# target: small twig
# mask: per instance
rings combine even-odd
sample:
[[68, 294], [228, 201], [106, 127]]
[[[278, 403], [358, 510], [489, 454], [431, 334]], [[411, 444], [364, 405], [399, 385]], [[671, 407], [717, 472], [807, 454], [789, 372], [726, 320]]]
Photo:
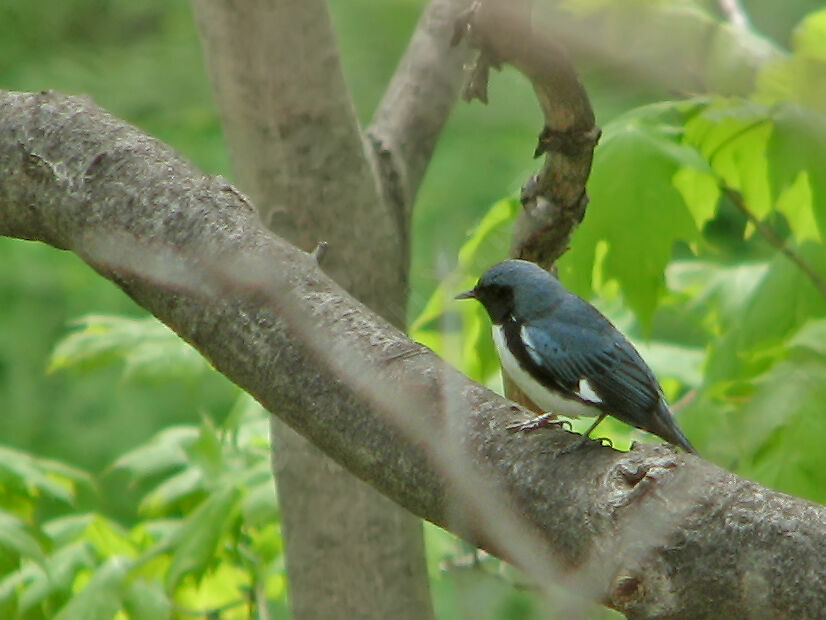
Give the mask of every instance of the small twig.
[[750, 20], [739, 0], [719, 0], [720, 7], [730, 23], [737, 28], [748, 29], [750, 28]]
[[312, 255], [318, 264], [321, 265], [327, 253], [329, 248], [329, 244], [325, 241], [319, 241], [315, 249], [313, 250]]
[[824, 298], [826, 298], [826, 283], [816, 271], [799, 255], [795, 251], [788, 247], [784, 240], [780, 238], [772, 228], [761, 221], [754, 215], [744, 202], [741, 194], [732, 188], [722, 185], [722, 189], [735, 207], [747, 218], [766, 239], [770, 244], [782, 253], [797, 266], [810, 280]]
[[694, 401], [699, 392], [695, 389], [691, 389], [682, 396], [678, 401], [671, 405], [670, 409], [673, 414], [677, 412]]

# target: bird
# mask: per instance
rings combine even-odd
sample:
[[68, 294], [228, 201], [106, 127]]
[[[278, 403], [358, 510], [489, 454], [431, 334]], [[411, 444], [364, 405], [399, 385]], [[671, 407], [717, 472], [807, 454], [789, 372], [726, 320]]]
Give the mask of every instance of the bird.
[[480, 278], [474, 288], [457, 295], [456, 299], [475, 299], [483, 305], [492, 323], [492, 336], [503, 370], [530, 399], [546, 413], [526, 423], [514, 425], [514, 429], [527, 431], [553, 424], [557, 414], [570, 417], [593, 416], [597, 419], [584, 434], [582, 444], [608, 414], [628, 424], [654, 434], [692, 454], [697, 452], [675, 421], [659, 383], [651, 370], [631, 343], [607, 318], [588, 302], [567, 290], [554, 276], [533, 262], [510, 258], [492, 266]]

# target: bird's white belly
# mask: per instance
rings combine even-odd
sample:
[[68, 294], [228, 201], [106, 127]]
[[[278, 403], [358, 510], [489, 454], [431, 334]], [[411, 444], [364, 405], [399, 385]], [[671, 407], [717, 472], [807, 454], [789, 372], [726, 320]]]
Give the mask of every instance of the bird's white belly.
[[539, 407], [546, 412], [551, 412], [570, 417], [589, 416], [597, 416], [602, 412], [596, 407], [572, 398], [566, 398], [557, 392], [547, 389], [532, 377], [528, 372], [524, 370], [508, 348], [502, 326], [494, 325], [492, 329], [493, 340], [503, 369], [522, 391]]

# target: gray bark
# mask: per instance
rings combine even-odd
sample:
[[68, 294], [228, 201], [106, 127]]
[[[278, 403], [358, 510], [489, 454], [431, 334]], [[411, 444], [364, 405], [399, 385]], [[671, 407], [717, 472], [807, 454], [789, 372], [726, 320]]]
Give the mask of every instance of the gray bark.
[[449, 529], [524, 568], [540, 586], [554, 579], [586, 597], [605, 603], [633, 617], [688, 618], [752, 617], [819, 618], [826, 607], [826, 508], [766, 488], [666, 446], [644, 444], [625, 454], [596, 444], [565, 453], [580, 437], [560, 429], [526, 435], [508, 433], [504, 427], [526, 412], [467, 379], [351, 297], [320, 270], [313, 258], [268, 232], [245, 197], [220, 178], [206, 177], [167, 147], [79, 97], [0, 92], [0, 234], [40, 241], [75, 252], [191, 343], [219, 369], [340, 464], [413, 513]]
[[[396, 325], [403, 327], [407, 295], [407, 249], [402, 240], [409, 236], [391, 207], [383, 202], [377, 179], [370, 164], [338, 59], [338, 53], [325, 2], [318, 0], [295, 2], [268, 0], [240, 3], [199, 0], [193, 1], [207, 63], [238, 183], [253, 199], [264, 222], [295, 245], [310, 251], [321, 239], [330, 244], [325, 269], [346, 290]], [[356, 478], [275, 417], [272, 422], [273, 457], [287, 557], [291, 610], [295, 618], [422, 618], [433, 617], [420, 521]]]
[[469, 47], [454, 44], [453, 37], [456, 22], [469, 4], [470, 0], [431, 0], [423, 14], [409, 45], [382, 99], [366, 132], [374, 147], [386, 203], [398, 214], [405, 236], [405, 245], [409, 247], [410, 220], [414, 199], [442, 129], [449, 116], [461, 87], [465, 64], [470, 58]]

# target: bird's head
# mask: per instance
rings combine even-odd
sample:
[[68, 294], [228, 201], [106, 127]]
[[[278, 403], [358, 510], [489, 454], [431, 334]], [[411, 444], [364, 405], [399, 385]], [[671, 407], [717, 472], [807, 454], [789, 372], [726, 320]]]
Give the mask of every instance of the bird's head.
[[457, 299], [473, 298], [483, 304], [494, 324], [500, 324], [516, 310], [524, 318], [542, 310], [554, 300], [556, 291], [562, 288], [554, 277], [534, 263], [522, 260], [510, 259], [499, 263], [491, 267], [483, 274], [474, 288], [457, 295]]

